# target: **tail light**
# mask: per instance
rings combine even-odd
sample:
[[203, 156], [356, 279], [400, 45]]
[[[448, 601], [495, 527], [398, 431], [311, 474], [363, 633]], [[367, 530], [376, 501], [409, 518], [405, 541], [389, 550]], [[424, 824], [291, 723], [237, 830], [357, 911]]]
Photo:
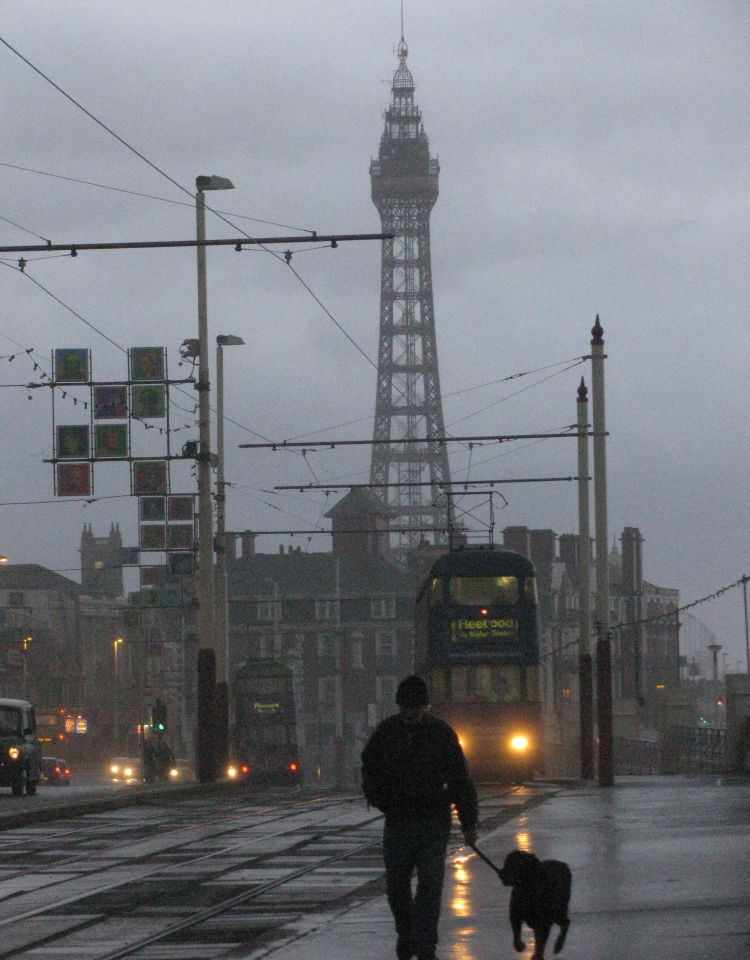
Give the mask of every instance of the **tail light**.
[[298, 764], [295, 762], [291, 762], [288, 767], [291, 772], [297, 772], [298, 768]]

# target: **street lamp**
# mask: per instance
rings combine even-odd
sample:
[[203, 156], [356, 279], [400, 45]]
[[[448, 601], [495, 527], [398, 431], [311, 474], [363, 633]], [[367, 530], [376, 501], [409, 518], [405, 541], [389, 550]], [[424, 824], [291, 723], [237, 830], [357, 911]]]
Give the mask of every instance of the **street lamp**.
[[722, 645], [717, 643], [713, 643], [706, 646], [712, 655], [713, 667], [713, 704], [714, 726], [718, 728], [719, 722], [718, 697], [718, 652], [722, 649]]
[[210, 395], [206, 268], [205, 191], [233, 189], [232, 181], [213, 175], [196, 177], [197, 286], [199, 341], [198, 373], [199, 413], [198, 492], [199, 499], [197, 595], [198, 604], [197, 621], [198, 663], [197, 767], [199, 782], [210, 782], [216, 779], [217, 754], [223, 753], [225, 736], [217, 735], [214, 719], [217, 696], [215, 676], [224, 676], [224, 655], [223, 644], [217, 644], [213, 631], [214, 619], [214, 581], [213, 520], [211, 480]]
[[114, 660], [114, 696], [113, 700], [114, 722], [114, 727], [113, 736], [115, 749], [119, 749], [119, 662], [118, 655], [119, 647], [123, 642], [123, 637], [118, 637], [113, 640]]
[[[199, 649], [216, 649], [218, 668], [224, 651], [217, 648], [213, 634], [213, 519], [211, 495], [210, 408], [210, 378], [209, 374], [205, 232], [205, 191], [233, 189], [233, 183], [225, 178], [213, 175], [196, 177], [197, 290], [198, 300], [199, 353], [198, 361], [199, 427], [198, 482], [199, 508], [198, 541], [198, 572], [197, 579], [198, 619], [197, 628]], [[217, 670], [218, 675], [223, 675], [223, 670]]]
[[227, 582], [226, 533], [226, 486], [224, 476], [224, 399], [223, 348], [227, 346], [244, 345], [245, 341], [241, 337], [233, 335], [217, 335], [216, 340], [217, 428], [217, 487], [216, 502], [217, 524], [215, 584], [215, 626], [218, 642], [223, 648], [223, 673], [216, 672], [218, 680], [229, 683], [228, 597]]

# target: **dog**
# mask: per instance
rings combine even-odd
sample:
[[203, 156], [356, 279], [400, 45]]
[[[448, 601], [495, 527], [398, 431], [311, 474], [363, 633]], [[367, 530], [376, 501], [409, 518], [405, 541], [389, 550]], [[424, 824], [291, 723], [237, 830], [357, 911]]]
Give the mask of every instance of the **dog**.
[[503, 884], [512, 887], [510, 903], [510, 921], [512, 929], [514, 948], [519, 952], [524, 950], [525, 944], [521, 937], [521, 927], [523, 922], [533, 930], [535, 941], [535, 948], [532, 960], [544, 960], [544, 952], [553, 923], [561, 928], [554, 943], [554, 954], [562, 950], [570, 923], [568, 912], [572, 881], [570, 868], [566, 863], [555, 860], [541, 861], [531, 853], [515, 850], [506, 857], [503, 865], [497, 872]]

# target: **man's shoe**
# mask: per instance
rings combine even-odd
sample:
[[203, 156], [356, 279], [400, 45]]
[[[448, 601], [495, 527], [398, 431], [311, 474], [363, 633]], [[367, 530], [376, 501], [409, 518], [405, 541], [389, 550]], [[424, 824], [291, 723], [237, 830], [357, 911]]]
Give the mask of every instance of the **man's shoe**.
[[398, 941], [396, 946], [397, 960], [410, 960], [415, 954], [415, 948], [410, 943]]

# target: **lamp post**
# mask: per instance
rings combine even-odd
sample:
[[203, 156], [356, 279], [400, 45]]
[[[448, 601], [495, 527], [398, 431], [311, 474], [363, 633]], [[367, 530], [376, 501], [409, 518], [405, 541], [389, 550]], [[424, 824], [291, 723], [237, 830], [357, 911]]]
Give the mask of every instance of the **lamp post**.
[[718, 728], [719, 724], [718, 693], [718, 652], [722, 649], [722, 645], [717, 643], [708, 644], [708, 650], [712, 653], [713, 676], [713, 708], [714, 726]]
[[114, 660], [114, 695], [113, 702], [114, 724], [113, 737], [115, 749], [119, 751], [119, 660], [118, 655], [119, 647], [123, 642], [123, 637], [118, 637], [113, 640]]
[[215, 679], [217, 665], [222, 676], [221, 661], [224, 652], [217, 643], [213, 631], [214, 618], [213, 515], [211, 495], [210, 390], [207, 309], [205, 206], [204, 191], [233, 189], [232, 181], [213, 175], [196, 177], [197, 298], [198, 302], [199, 362], [198, 366], [199, 420], [198, 486], [199, 511], [198, 526], [198, 569], [196, 578], [198, 607], [197, 630], [199, 666], [198, 725], [198, 775], [201, 782], [213, 781], [216, 776], [216, 743], [213, 733], [214, 729]]
[[245, 341], [241, 337], [227, 334], [216, 336], [217, 432], [217, 482], [216, 505], [217, 524], [215, 586], [215, 623], [217, 642], [223, 649], [223, 672], [216, 671], [219, 682], [229, 683], [228, 599], [227, 592], [226, 519], [226, 489], [224, 469], [224, 397], [223, 348], [227, 346], [244, 345]]

